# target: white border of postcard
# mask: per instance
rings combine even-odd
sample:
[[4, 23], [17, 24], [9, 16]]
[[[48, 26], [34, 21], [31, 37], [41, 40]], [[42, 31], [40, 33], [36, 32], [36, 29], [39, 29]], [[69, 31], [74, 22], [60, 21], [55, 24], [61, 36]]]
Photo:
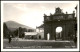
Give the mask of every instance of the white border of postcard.
[[78, 15], [77, 13], [78, 19], [77, 17], [78, 29], [77, 27], [78, 31], [78, 37], [77, 48], [73, 49], [74, 48], [70, 49], [3, 49], [3, 3], [75, 3], [75, 1], [5, 1], [1, 1], [1, 51], [79, 51], [79, 1], [76, 1], [78, 4]]

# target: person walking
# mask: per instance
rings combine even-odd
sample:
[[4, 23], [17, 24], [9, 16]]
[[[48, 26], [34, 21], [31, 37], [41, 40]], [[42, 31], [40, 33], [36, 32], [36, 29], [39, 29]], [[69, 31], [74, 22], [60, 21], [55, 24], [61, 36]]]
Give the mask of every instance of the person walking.
[[9, 43], [11, 43], [11, 42], [12, 38], [11, 40], [12, 36], [10, 34], [9, 39]]

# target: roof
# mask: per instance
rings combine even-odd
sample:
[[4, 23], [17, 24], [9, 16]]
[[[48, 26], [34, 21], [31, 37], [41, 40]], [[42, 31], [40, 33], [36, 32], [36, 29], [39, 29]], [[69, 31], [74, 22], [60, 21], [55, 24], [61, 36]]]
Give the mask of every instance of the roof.
[[37, 32], [24, 32], [26, 36], [27, 35], [37, 35]]
[[36, 28], [44, 28], [44, 24], [43, 24], [38, 27]]

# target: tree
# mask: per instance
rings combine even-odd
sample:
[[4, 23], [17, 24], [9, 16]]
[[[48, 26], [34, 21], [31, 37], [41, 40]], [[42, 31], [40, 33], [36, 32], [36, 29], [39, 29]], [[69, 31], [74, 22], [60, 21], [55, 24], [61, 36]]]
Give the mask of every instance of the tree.
[[22, 38], [22, 27], [19, 27], [18, 31], [19, 35], [19, 38]]
[[8, 38], [9, 36], [9, 32], [10, 32], [6, 24], [7, 23], [3, 23], [3, 36], [4, 38]]
[[18, 29], [17, 29], [13, 32], [15, 37], [18, 36]]
[[25, 36], [24, 32], [22, 35], [22, 38], [26, 37]]

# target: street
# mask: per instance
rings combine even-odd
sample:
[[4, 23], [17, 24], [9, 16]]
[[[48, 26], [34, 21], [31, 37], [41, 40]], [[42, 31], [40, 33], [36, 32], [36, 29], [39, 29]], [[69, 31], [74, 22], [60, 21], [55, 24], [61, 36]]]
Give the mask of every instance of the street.
[[66, 49], [71, 48], [76, 48], [76, 47], [73, 41], [62, 41], [48, 40], [12, 40], [11, 43], [8, 43], [8, 40], [4, 40], [3, 43], [4, 50], [5, 49], [34, 49], [32, 48], [37, 49], [46, 49], [44, 48], [49, 49], [53, 49], [51, 48], [56, 49], [57, 48], [58, 49], [62, 49], [60, 48], [64, 49], [68, 48]]

